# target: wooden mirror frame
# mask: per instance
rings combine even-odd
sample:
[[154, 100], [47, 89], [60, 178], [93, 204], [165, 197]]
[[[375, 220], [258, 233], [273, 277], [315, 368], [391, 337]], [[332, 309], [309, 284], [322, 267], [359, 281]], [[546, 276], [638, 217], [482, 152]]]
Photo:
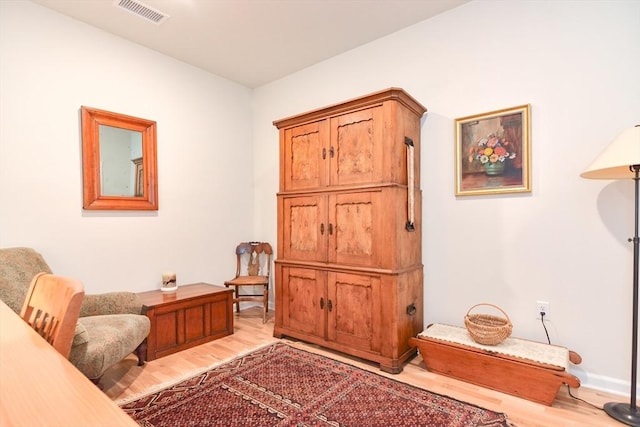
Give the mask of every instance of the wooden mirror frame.
[[[89, 210], [158, 210], [157, 160], [156, 151], [156, 122], [148, 120], [111, 112], [83, 106], [81, 110], [82, 134], [83, 181], [83, 208]], [[142, 132], [142, 160], [143, 186], [142, 196], [111, 196], [103, 195], [101, 191], [100, 151], [99, 130], [100, 125], [104, 125], [134, 131]]]

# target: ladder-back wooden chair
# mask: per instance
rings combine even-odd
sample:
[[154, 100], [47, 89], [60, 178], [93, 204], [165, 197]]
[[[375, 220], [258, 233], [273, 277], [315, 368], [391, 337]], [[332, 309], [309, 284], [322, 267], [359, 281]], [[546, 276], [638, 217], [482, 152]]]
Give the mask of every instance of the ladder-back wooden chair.
[[[266, 323], [266, 318], [268, 310], [268, 299], [270, 276], [270, 270], [273, 251], [271, 245], [265, 242], [242, 242], [236, 248], [236, 277], [224, 283], [226, 287], [234, 286], [234, 294], [233, 303], [236, 304], [236, 311], [240, 313], [240, 302], [247, 301], [253, 301], [262, 302], [263, 306], [263, 323]], [[255, 289], [251, 289], [248, 293], [239, 293], [239, 289], [243, 287], [261, 287], [262, 292], [258, 293]]]
[[74, 279], [46, 273], [39, 273], [32, 280], [21, 311], [21, 318], [25, 321], [60, 353], [67, 359], [69, 356], [84, 296], [84, 289], [82, 283]]

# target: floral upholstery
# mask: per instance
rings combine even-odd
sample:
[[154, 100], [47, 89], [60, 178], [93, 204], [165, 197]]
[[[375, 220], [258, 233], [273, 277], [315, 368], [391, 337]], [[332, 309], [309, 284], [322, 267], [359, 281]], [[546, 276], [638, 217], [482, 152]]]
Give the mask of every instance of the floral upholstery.
[[148, 320], [146, 316], [131, 314], [121, 314], [119, 315], [98, 315], [81, 318], [81, 323], [92, 337], [97, 336], [109, 338], [103, 339], [89, 339], [85, 345], [72, 351], [69, 360], [90, 379], [100, 378], [106, 369], [121, 360], [133, 351], [147, 336], [149, 332]]
[[[78, 369], [90, 379], [97, 382], [106, 370], [143, 345], [150, 330], [149, 318], [141, 314], [142, 306], [136, 294], [131, 292], [112, 292], [98, 295], [85, 295], [69, 359]], [[40, 272], [52, 273], [42, 256], [31, 248], [9, 248], [0, 250], [0, 299], [18, 314], [20, 313], [28, 288], [33, 277]], [[139, 363], [143, 362], [144, 354]]]
[[131, 292], [112, 292], [96, 295], [86, 295], [81, 308], [80, 317], [101, 315], [124, 314], [141, 314], [142, 306], [136, 294]]
[[27, 248], [14, 248], [10, 249], [0, 249], [0, 300], [4, 301], [13, 311], [19, 314], [22, 308], [31, 280], [37, 273], [41, 272], [52, 273], [42, 256], [31, 249]]

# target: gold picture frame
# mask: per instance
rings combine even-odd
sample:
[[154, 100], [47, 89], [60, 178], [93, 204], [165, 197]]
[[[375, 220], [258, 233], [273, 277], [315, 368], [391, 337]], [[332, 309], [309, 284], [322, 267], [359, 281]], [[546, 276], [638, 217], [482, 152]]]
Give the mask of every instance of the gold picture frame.
[[531, 183], [530, 104], [508, 108], [455, 119], [455, 196], [461, 196], [531, 192]]

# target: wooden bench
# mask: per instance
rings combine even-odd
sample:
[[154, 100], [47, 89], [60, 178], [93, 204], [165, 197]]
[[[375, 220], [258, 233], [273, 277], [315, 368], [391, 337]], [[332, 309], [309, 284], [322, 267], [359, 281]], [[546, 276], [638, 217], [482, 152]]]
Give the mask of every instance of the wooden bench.
[[410, 345], [418, 348], [426, 366], [427, 370], [551, 406], [561, 385], [564, 384], [576, 388], [580, 386], [580, 379], [567, 372], [569, 362], [576, 364], [581, 363], [581, 357], [576, 353], [562, 347], [510, 337], [497, 345], [491, 346], [479, 344], [472, 340], [465, 328], [441, 324], [431, 324], [416, 337], [410, 338]]

